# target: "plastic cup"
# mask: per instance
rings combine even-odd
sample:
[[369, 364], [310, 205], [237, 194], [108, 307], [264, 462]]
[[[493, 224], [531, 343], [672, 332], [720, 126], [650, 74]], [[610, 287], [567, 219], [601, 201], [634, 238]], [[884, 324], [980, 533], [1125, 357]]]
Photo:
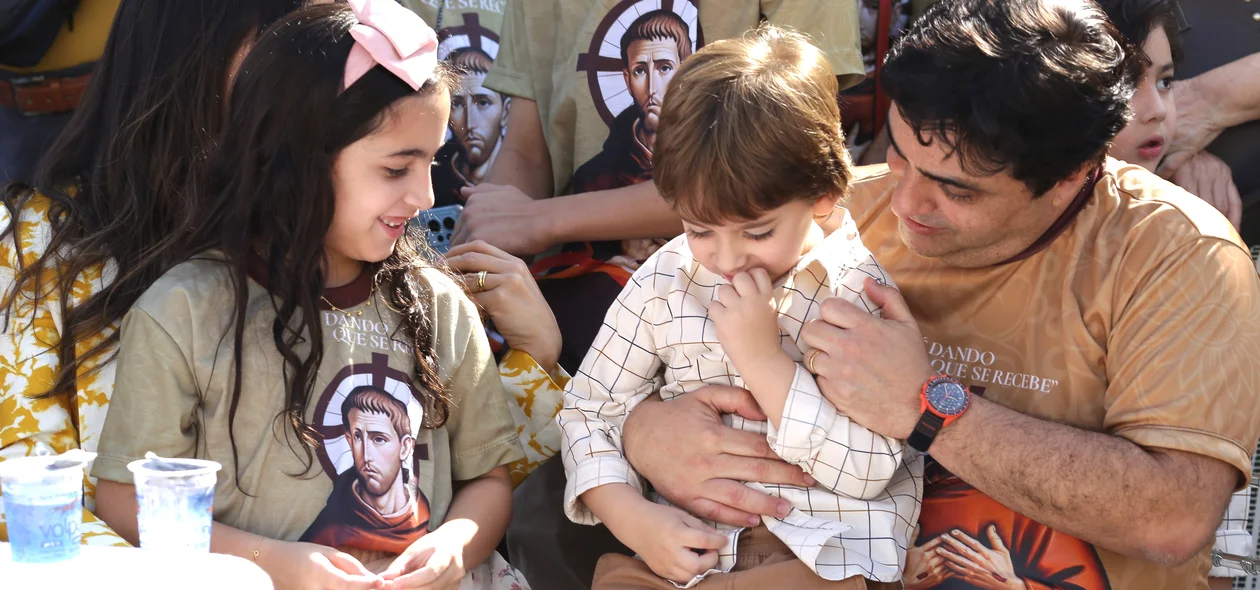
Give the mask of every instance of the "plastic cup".
[[209, 552], [213, 511], [214, 489], [220, 464], [212, 461], [189, 459], [164, 459], [148, 453], [146, 459], [130, 462], [127, 467], [134, 475], [137, 496], [139, 536], [141, 547], [145, 549]]
[[41, 456], [17, 458], [0, 463], [0, 490], [3, 494], [4, 505], [13, 560], [22, 563], [51, 563], [75, 558], [80, 554], [84, 468], [96, 454], [77, 451], [58, 456]]

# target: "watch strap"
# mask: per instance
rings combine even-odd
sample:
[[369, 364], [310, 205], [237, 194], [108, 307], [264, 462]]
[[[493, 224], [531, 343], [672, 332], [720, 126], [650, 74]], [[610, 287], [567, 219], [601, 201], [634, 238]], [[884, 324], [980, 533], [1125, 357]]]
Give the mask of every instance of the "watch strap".
[[923, 412], [907, 442], [911, 447], [920, 452], [926, 453], [938, 434], [942, 427], [944, 422], [944, 418], [930, 411]]

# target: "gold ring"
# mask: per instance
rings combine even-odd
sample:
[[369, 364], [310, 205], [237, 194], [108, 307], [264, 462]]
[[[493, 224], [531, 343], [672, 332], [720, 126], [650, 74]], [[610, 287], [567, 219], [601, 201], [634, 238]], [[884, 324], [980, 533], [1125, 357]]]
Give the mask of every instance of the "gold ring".
[[814, 366], [814, 363], [817, 357], [822, 351], [815, 348], [810, 354], [807, 359], [806, 365], [809, 372], [813, 374], [818, 375], [818, 373]]
[[486, 285], [487, 271], [482, 270], [477, 273], [477, 292], [482, 292], [486, 290]]

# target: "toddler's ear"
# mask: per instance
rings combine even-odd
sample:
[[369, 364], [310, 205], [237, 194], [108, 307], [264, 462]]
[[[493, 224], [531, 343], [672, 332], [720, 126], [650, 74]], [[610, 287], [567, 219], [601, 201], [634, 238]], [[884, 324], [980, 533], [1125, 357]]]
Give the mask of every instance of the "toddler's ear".
[[837, 194], [825, 194], [816, 199], [812, 212], [814, 217], [820, 219], [829, 216], [837, 205], [840, 199], [841, 195]]

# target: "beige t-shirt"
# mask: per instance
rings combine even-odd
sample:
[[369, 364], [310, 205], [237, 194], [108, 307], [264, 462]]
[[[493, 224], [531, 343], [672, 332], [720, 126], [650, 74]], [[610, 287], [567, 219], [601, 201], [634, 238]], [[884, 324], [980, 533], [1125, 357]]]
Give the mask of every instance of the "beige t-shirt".
[[454, 403], [444, 428], [422, 428], [426, 409], [413, 382], [414, 363], [410, 346], [397, 331], [400, 319], [371, 288], [369, 271], [345, 287], [325, 290], [326, 308], [318, 312], [325, 352], [305, 414], [321, 440], [307, 472], [301, 447], [279, 415], [285, 404], [284, 365], [271, 337], [275, 310], [259, 274], [250, 274], [244, 343], [243, 389], [235, 417], [236, 462], [228, 435], [232, 374], [232, 281], [228, 269], [218, 261], [202, 259], [182, 263], [163, 276], [145, 293], [124, 319], [115, 391], [92, 472], [97, 477], [128, 484], [134, 480], [125, 465], [151, 451], [163, 456], [192, 456], [221, 462], [214, 502], [215, 521], [271, 538], [289, 541], [306, 540], [354, 551], [357, 556], [397, 552], [442, 523], [452, 499], [452, 482], [473, 479], [523, 456], [499, 377], [475, 307], [451, 279], [432, 269], [421, 273], [431, 292], [429, 307], [436, 360]]
[[458, 69], [460, 84], [453, 94], [446, 141], [437, 154], [432, 174], [436, 207], [462, 204], [466, 201], [459, 191], [463, 187], [476, 185], [484, 181], [501, 148], [511, 107], [511, 97], [484, 87], [485, 78], [498, 54], [501, 42], [500, 33], [508, 0], [402, 0], [402, 4], [410, 9], [436, 30], [439, 41], [438, 57]]
[[[1144, 447], [1180, 450], [1217, 458], [1239, 469], [1240, 483], [1249, 479], [1260, 420], [1260, 281], [1247, 251], [1224, 217], [1202, 201], [1141, 168], [1109, 159], [1092, 195], [1069, 226], [1043, 249], [1021, 260], [978, 269], [955, 268], [914, 254], [902, 244], [889, 202], [895, 179], [883, 166], [860, 170], [850, 206], [866, 245], [900, 287], [926, 339], [933, 367], [982, 390], [984, 397], [1031, 416], [1122, 437]], [[928, 468], [918, 545], [956, 529], [989, 546], [988, 526], [996, 526], [1017, 570], [1031, 588], [1064, 587], [1169, 590], [1207, 589], [1208, 551], [1175, 569], [1110, 552], [1048, 528], [1006, 508], [937, 466]]]
[[558, 195], [629, 186], [650, 178], [656, 111], [678, 63], [707, 43], [741, 35], [764, 20], [809, 34], [815, 43], [827, 53], [831, 65], [846, 87], [860, 81], [864, 74], [855, 0], [517, 0], [508, 3], [499, 54], [485, 84], [492, 89], [538, 102]]

